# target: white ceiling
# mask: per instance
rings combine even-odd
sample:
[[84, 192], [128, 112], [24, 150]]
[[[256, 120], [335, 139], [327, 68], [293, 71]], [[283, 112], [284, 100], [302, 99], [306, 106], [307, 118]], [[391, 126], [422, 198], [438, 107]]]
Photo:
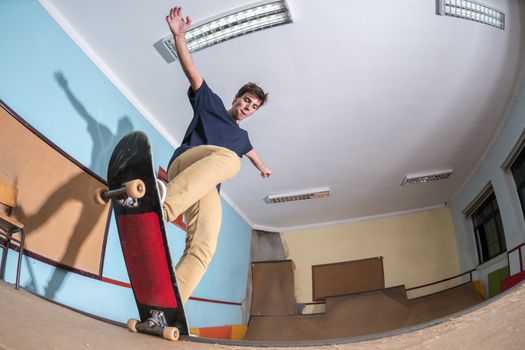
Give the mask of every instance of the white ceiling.
[[[472, 173], [503, 122], [523, 64], [522, 29], [524, 6], [519, 0], [482, 0], [486, 4], [506, 12], [506, 30], [501, 30], [474, 22], [436, 15], [436, 0], [333, 0], [320, 3], [312, 0], [288, 0], [295, 23], [251, 34], [196, 53], [192, 56], [203, 76], [228, 106], [238, 88], [247, 81], [256, 81], [270, 92], [270, 103], [241, 125], [250, 133], [252, 143], [274, 174], [270, 179], [262, 179], [246, 158], [239, 176], [223, 185], [223, 195], [254, 228], [280, 231], [311, 225], [319, 225], [442, 205], [451, 200]], [[169, 8], [177, 4], [196, 22], [253, 2], [240, 0], [182, 0], [178, 2], [163, 0], [40, 0], [50, 13], [113, 82], [174, 146], [178, 145], [192, 116], [186, 93], [188, 84], [177, 62], [167, 64], [151, 45], [169, 33], [165, 20]], [[330, 186], [331, 196], [326, 199], [271, 205], [262, 202], [267, 194]], [[440, 182], [400, 187], [406, 174], [448, 168], [455, 170], [451, 179]]]

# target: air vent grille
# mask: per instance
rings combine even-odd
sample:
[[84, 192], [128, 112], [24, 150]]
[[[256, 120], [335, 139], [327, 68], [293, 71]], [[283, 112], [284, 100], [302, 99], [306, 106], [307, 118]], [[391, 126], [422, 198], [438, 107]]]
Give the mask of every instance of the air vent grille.
[[421, 173], [411, 174], [406, 175], [401, 185], [407, 185], [419, 183], [424, 183], [443, 180], [448, 179], [453, 173], [453, 169], [447, 169], [445, 170], [441, 170]]
[[320, 189], [313, 189], [295, 192], [276, 194], [269, 195], [264, 198], [264, 201], [268, 204], [273, 204], [289, 202], [305, 200], [317, 199], [329, 197], [330, 192], [328, 188], [322, 188]]

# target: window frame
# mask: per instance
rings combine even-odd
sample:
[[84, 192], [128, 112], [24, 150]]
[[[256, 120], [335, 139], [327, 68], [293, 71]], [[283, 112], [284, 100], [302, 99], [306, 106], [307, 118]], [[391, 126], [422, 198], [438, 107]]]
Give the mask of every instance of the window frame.
[[494, 192], [490, 186], [489, 192], [483, 194], [483, 200], [471, 211], [470, 218], [472, 221], [478, 255], [478, 259], [480, 265], [489, 261], [507, 251], [505, 233], [497, 199]]
[[[523, 215], [525, 219], [525, 148], [522, 148], [513, 161], [509, 168], [515, 183], [518, 196], [522, 210]], [[524, 177], [519, 178], [518, 175], [522, 175]], [[522, 174], [519, 174], [520, 170]]]

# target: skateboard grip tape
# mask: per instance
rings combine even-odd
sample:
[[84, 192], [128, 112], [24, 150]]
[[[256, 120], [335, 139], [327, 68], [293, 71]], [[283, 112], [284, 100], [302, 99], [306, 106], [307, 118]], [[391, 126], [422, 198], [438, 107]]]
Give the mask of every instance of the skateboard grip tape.
[[117, 216], [117, 223], [125, 261], [131, 283], [137, 302], [141, 304], [166, 308], [177, 308], [177, 303], [167, 257], [166, 248], [160, 226], [157, 212], [149, 212], [140, 214], [129, 214]]

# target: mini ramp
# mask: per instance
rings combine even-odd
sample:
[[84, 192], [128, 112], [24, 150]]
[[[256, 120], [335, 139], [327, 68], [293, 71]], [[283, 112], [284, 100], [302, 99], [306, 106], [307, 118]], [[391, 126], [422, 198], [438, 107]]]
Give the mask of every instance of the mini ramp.
[[0, 349], [32, 350], [37, 349], [127, 349], [131, 350], [144, 349], [230, 349], [266, 347], [277, 348], [292, 347], [326, 346], [327, 349], [334, 349], [334, 344], [338, 344], [337, 349], [359, 350], [370, 349], [488, 349], [523, 349], [525, 345], [525, 283], [521, 284], [495, 298], [472, 307], [459, 314], [391, 332], [358, 337], [320, 341], [282, 342], [220, 342], [216, 340], [194, 339], [185, 339], [175, 343], [147, 335], [132, 334], [124, 327], [97, 320], [57, 305], [22, 290], [17, 292], [12, 286], [0, 281]]
[[246, 337], [247, 340], [275, 341], [294, 340], [324, 340], [336, 338], [346, 338], [390, 331], [438, 319], [481, 303], [483, 300], [471, 282], [457, 287], [416, 299], [407, 300], [405, 290], [403, 286], [389, 288], [337, 297], [326, 298], [326, 312], [321, 314], [307, 315], [277, 316], [252, 316]]

